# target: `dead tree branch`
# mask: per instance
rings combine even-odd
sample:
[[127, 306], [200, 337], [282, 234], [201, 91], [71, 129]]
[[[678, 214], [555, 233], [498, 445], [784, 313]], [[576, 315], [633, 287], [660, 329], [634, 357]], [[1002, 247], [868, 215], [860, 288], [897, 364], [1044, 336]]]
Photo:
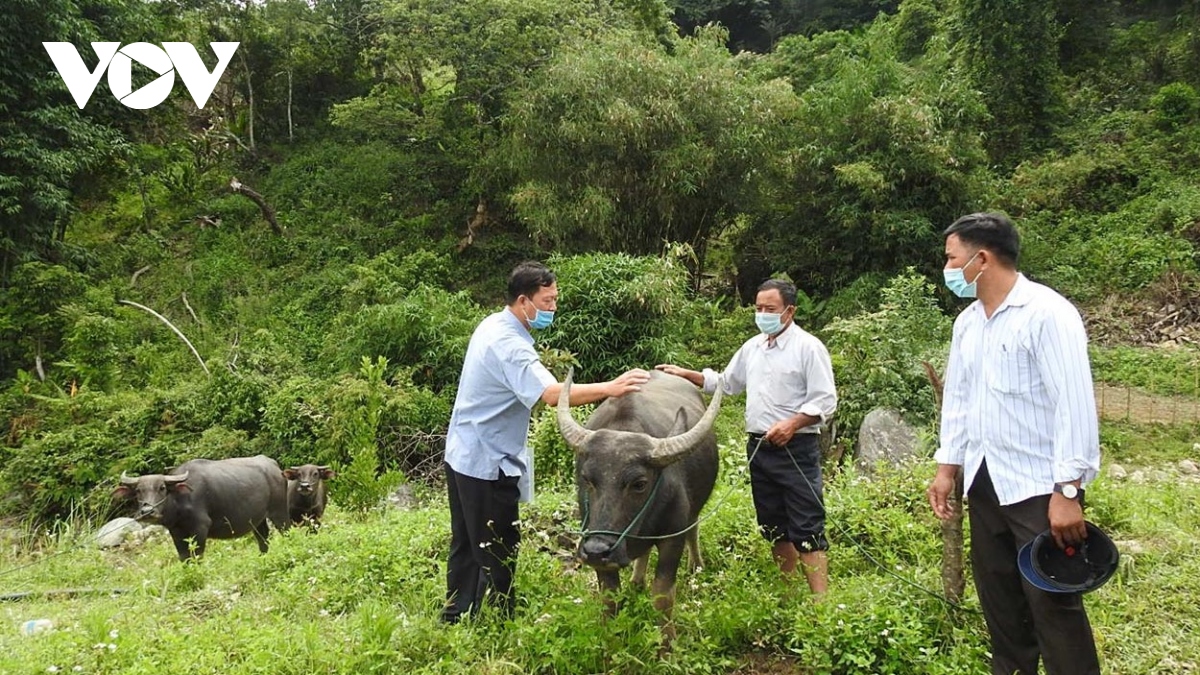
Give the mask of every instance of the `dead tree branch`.
[[129, 305], [147, 312], [157, 318], [171, 328], [179, 338], [183, 340], [197, 359], [205, 373], [211, 377], [211, 374], [203, 360], [193, 345], [184, 334], [162, 315], [143, 305], [127, 300], [119, 300], [118, 303]]
[[267, 203], [263, 196], [247, 186], [243, 185], [236, 177], [232, 177], [230, 183], [230, 187], [233, 192], [244, 195], [253, 201], [260, 209], [264, 218], [270, 225], [273, 231], [279, 235], [283, 235], [283, 229], [277, 221], [275, 210]]
[[147, 265], [135, 271], [132, 275], [130, 282], [131, 287], [135, 285], [140, 275], [150, 270], [152, 267], [151, 265]]

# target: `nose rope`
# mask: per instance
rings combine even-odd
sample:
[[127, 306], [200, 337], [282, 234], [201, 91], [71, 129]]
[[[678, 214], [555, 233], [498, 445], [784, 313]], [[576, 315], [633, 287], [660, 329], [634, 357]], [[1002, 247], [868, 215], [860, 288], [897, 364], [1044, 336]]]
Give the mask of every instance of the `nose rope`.
[[[717, 501], [709, 512], [696, 520], [682, 530], [666, 535], [629, 535], [628, 533], [645, 512], [654, 496], [653, 492], [631, 524], [620, 533], [614, 531], [592, 530], [587, 529], [589, 510], [589, 502], [585, 492], [582, 501], [583, 508], [581, 530], [577, 532], [582, 538], [595, 534], [621, 535], [614, 548], [626, 538], [644, 540], [661, 540], [670, 539], [685, 534], [700, 525], [700, 523], [714, 516], [719, 509], [734, 491], [737, 486], [730, 486], [726, 491]], [[758, 452], [764, 440], [760, 438], [747, 462], [751, 462]], [[662, 480], [661, 472], [653, 490], [657, 491], [658, 485]]]
[[[595, 534], [615, 534], [620, 535], [612, 548], [616, 548], [628, 537], [630, 532], [640, 521], [648, 509], [655, 497], [663, 479], [661, 471], [648, 497], [639, 511], [624, 530], [619, 533], [614, 531], [594, 530], [587, 529], [587, 524], [589, 513], [587, 496], [584, 492], [581, 536], [585, 538]], [[651, 538], [649, 537], [639, 537], [635, 535], [631, 538]]]

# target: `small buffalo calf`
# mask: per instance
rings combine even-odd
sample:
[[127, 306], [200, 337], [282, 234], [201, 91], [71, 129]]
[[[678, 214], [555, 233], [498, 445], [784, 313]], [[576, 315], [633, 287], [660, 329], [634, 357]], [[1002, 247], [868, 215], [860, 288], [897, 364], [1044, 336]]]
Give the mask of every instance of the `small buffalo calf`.
[[327, 466], [320, 466], [312, 464], [290, 467], [282, 472], [287, 481], [287, 499], [289, 515], [293, 523], [298, 525], [307, 521], [312, 527], [318, 527], [327, 503], [325, 480], [332, 479], [336, 474]]

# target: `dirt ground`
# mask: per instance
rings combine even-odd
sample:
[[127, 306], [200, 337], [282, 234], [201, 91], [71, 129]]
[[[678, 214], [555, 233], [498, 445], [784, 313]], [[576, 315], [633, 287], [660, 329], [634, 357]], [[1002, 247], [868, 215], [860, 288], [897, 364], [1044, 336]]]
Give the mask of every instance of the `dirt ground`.
[[1120, 387], [1098, 382], [1095, 386], [1096, 403], [1102, 419], [1113, 421], [1130, 421], [1138, 423], [1193, 424], [1200, 423], [1200, 400], [1188, 397], [1156, 395], [1125, 387]]

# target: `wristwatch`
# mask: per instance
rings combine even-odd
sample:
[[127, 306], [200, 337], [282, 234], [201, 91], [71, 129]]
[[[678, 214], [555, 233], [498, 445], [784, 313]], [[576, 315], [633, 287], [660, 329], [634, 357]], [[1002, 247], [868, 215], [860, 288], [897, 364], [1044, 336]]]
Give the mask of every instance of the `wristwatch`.
[[1053, 490], [1054, 492], [1060, 494], [1065, 498], [1073, 500], [1078, 498], [1080, 490], [1077, 486], [1072, 483], [1055, 483]]

